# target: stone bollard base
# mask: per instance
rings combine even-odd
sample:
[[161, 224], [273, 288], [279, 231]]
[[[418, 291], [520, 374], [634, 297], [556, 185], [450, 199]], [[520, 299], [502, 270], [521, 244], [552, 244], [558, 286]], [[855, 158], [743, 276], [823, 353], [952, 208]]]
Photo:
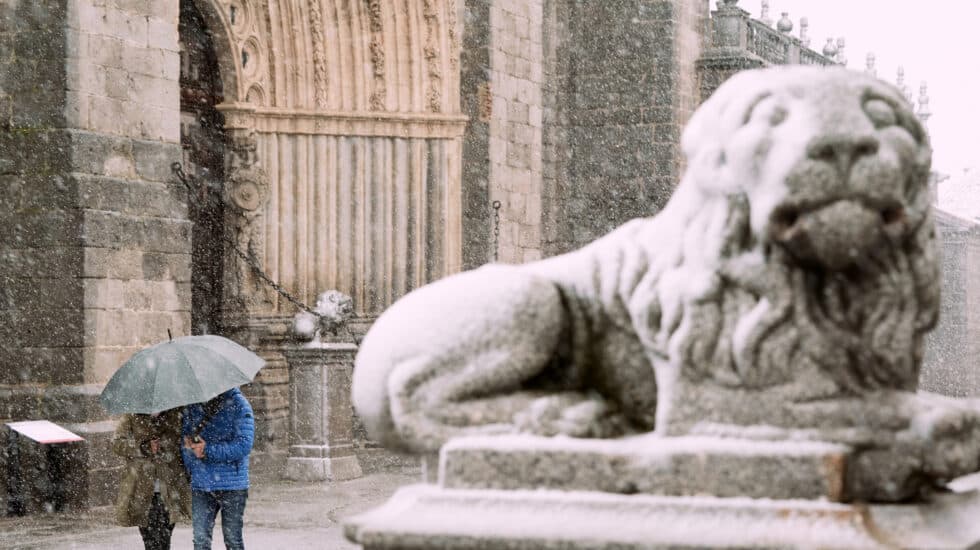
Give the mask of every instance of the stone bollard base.
[[284, 478], [289, 480], [300, 481], [342, 481], [362, 477], [362, 471], [356, 456], [344, 456], [346, 457], [325, 458], [287, 457]]

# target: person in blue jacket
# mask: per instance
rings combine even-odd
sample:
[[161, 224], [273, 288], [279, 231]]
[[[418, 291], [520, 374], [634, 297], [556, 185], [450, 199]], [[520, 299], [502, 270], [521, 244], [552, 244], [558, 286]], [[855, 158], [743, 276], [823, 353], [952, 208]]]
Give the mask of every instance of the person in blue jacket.
[[182, 424], [183, 446], [183, 459], [191, 480], [193, 542], [195, 550], [210, 550], [215, 519], [220, 510], [222, 518], [222, 531], [226, 548], [230, 550], [243, 550], [243, 518], [249, 487], [249, 457], [254, 437], [254, 421], [252, 408], [238, 388], [233, 388], [204, 403], [191, 404], [185, 407]]

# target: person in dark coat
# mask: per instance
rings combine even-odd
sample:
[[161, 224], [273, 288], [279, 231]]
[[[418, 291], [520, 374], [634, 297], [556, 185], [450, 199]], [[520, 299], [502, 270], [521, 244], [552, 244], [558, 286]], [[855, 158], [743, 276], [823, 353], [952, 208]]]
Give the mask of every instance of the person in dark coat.
[[238, 388], [234, 388], [205, 403], [188, 405], [184, 411], [182, 433], [184, 437], [183, 456], [191, 481], [193, 540], [195, 550], [210, 550], [215, 519], [220, 510], [222, 531], [226, 548], [230, 550], [243, 550], [243, 517], [249, 489], [249, 455], [254, 441], [254, 421], [252, 408]]
[[138, 526], [146, 550], [168, 550], [175, 523], [190, 518], [191, 512], [190, 489], [180, 453], [181, 429], [180, 409], [172, 409], [156, 414], [127, 414], [122, 417], [112, 440], [112, 449], [115, 454], [125, 459], [124, 470], [116, 503], [116, 521], [124, 526]]

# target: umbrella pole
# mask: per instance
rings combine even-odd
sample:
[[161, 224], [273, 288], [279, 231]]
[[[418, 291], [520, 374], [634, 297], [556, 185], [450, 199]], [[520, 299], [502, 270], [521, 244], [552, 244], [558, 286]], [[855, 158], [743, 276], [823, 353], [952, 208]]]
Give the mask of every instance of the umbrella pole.
[[172, 336], [171, 329], [169, 328], [167, 329], [168, 335], [168, 337], [171, 342], [172, 340]]

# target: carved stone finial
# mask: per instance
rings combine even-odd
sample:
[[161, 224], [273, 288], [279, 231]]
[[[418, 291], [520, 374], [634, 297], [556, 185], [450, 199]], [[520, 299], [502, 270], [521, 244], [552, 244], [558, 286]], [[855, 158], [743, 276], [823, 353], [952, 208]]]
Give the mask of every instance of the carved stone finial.
[[876, 59], [874, 52], [868, 52], [866, 56], [866, 62], [865, 73], [873, 76], [877, 76], [877, 73], [875, 65]]
[[837, 51], [835, 59], [839, 64], [846, 66], [847, 64], [847, 59], [844, 53], [845, 44], [845, 40], [843, 37], [839, 37], [836, 41]]
[[761, 5], [760, 16], [759, 20], [764, 24], [768, 26], [772, 26], [773, 20], [769, 16], [769, 0], [761, 0]]
[[718, 0], [717, 5], [718, 9], [733, 8], [737, 6], [738, 0]]
[[776, 27], [779, 32], [786, 34], [790, 33], [793, 29], [793, 24], [792, 20], [788, 17], [788, 12], [782, 12], [781, 17], [777, 23]]
[[916, 115], [925, 126], [932, 113], [929, 104], [929, 97], [927, 91], [927, 81], [922, 81], [919, 88], [918, 107], [916, 111]]
[[902, 94], [909, 103], [913, 103], [913, 95], [911, 90], [905, 83], [905, 73], [904, 66], [897, 66], [895, 86], [898, 87]]
[[809, 25], [808, 18], [804, 16], [800, 18], [800, 34], [799, 38], [803, 46], [808, 48], [810, 46], [811, 40], [808, 34]]
[[829, 58], [834, 59], [837, 53], [837, 47], [835, 43], [833, 38], [828, 38], [827, 41], [822, 50], [823, 55]]

